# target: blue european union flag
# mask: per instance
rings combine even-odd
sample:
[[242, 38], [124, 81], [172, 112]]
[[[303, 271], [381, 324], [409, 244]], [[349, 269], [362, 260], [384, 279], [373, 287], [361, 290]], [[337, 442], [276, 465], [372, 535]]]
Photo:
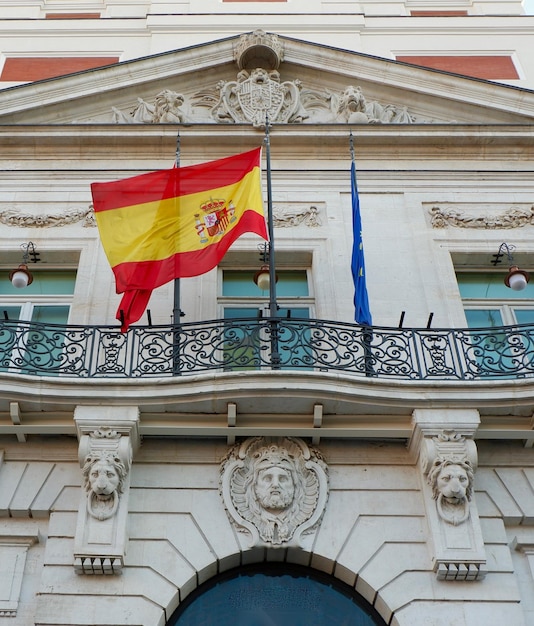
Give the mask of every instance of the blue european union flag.
[[353, 217], [353, 240], [352, 261], [351, 266], [355, 289], [354, 299], [355, 311], [355, 320], [358, 324], [365, 325], [372, 325], [372, 317], [370, 312], [366, 281], [361, 218], [356, 176], [356, 170], [354, 160], [351, 166], [352, 219]]

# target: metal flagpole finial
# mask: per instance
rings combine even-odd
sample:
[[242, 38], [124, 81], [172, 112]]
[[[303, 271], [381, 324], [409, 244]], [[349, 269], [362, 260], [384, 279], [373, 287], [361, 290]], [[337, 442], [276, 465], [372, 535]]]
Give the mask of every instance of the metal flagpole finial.
[[270, 128], [268, 112], [266, 112], [265, 121], [265, 139], [264, 137], [265, 143], [269, 143]]
[[350, 148], [351, 159], [353, 162], [355, 157], [354, 150], [354, 141], [352, 131], [351, 129], [350, 134], [349, 142]]

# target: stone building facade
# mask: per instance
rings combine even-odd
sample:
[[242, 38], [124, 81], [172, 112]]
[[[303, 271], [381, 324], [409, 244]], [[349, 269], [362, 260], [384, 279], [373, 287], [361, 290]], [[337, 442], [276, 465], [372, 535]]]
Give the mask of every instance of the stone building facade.
[[[256, 2], [249, 9], [264, 24], [229, 32], [231, 20], [245, 21], [244, 10], [224, 1], [208, 37], [190, 3], [180, 3], [182, 14], [163, 2], [84, 2], [83, 12], [101, 15], [79, 19], [100, 58], [118, 56], [122, 62], [44, 80], [7, 82], [0, 94], [0, 264], [4, 270], [0, 338], [0, 624], [135, 626], [186, 624], [187, 612], [219, 581], [278, 568], [298, 579], [317, 576], [340, 589], [375, 625], [534, 625], [533, 577], [534, 511], [532, 283], [518, 295], [502, 285], [508, 263], [534, 270], [532, 157], [534, 104], [529, 61], [506, 38], [531, 24], [516, 2], [458, 2], [453, 10], [467, 15], [430, 15], [426, 3], [358, 3], [351, 13], [323, 0], [307, 22], [299, 27], [300, 3], [281, 3], [269, 14]], [[90, 184], [162, 169], [204, 162], [265, 145], [267, 119], [270, 162], [264, 148], [263, 179], [266, 204], [272, 207], [279, 313], [274, 323], [267, 314], [268, 298], [251, 281], [262, 262], [257, 235], [241, 236], [214, 271], [180, 281], [180, 324], [172, 326], [173, 284], [155, 290], [145, 317], [123, 336], [114, 317], [119, 301], [92, 212]], [[379, 55], [369, 42], [380, 28], [400, 31], [401, 17], [419, 26], [410, 52], [428, 51], [424, 28], [451, 29], [462, 18], [484, 30], [497, 12], [509, 12], [493, 50], [510, 52], [520, 78], [474, 77], [397, 61], [383, 46]], [[356, 161], [372, 329], [353, 323], [351, 147]], [[56, 2], [24, 2], [24, 13], [0, 16], [17, 22], [2, 59], [16, 58], [17, 37], [39, 16], [34, 56], [53, 49], [49, 36], [67, 25], [35, 12], [72, 13], [73, 7]], [[7, 274], [24, 260], [36, 284], [11, 290]], [[169, 46], [179, 15], [183, 26], [196, 18], [196, 32]], [[122, 32], [125, 44], [120, 55], [102, 33], [109, 27]], [[274, 327], [282, 362], [272, 364]], [[467, 51], [459, 32], [448, 51]], [[305, 617], [307, 594], [299, 594], [294, 603]], [[361, 45], [346, 44], [359, 23]], [[76, 51], [69, 34], [56, 49]], [[134, 54], [142, 33], [151, 32], [141, 53]]]

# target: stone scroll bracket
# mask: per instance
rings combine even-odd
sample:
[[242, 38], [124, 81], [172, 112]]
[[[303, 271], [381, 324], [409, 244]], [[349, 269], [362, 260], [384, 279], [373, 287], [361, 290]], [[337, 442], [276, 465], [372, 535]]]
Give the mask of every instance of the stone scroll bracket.
[[473, 481], [478, 462], [476, 444], [473, 438], [480, 422], [478, 411], [455, 409], [444, 410], [418, 409], [413, 412], [413, 432], [408, 449], [421, 474], [423, 495], [433, 552], [433, 569], [439, 580], [471, 581], [482, 580], [486, 574], [486, 557], [480, 522], [473, 494]]
[[77, 522], [74, 551], [74, 566], [76, 574], [120, 574], [123, 568], [127, 539], [127, 525], [130, 471], [133, 456], [139, 446], [139, 407], [101, 406], [77, 406], [74, 415], [79, 441], [79, 460], [83, 478]]

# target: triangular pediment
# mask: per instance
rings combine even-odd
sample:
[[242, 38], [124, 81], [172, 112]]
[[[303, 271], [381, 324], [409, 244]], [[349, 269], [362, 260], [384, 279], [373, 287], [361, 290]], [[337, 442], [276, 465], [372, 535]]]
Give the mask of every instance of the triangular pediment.
[[534, 116], [534, 92], [485, 81], [418, 67], [386, 59], [268, 34], [256, 32], [0, 91], [0, 124], [153, 124], [157, 123], [214, 124], [247, 123], [261, 125], [267, 113], [272, 123], [315, 124], [529, 124]]

